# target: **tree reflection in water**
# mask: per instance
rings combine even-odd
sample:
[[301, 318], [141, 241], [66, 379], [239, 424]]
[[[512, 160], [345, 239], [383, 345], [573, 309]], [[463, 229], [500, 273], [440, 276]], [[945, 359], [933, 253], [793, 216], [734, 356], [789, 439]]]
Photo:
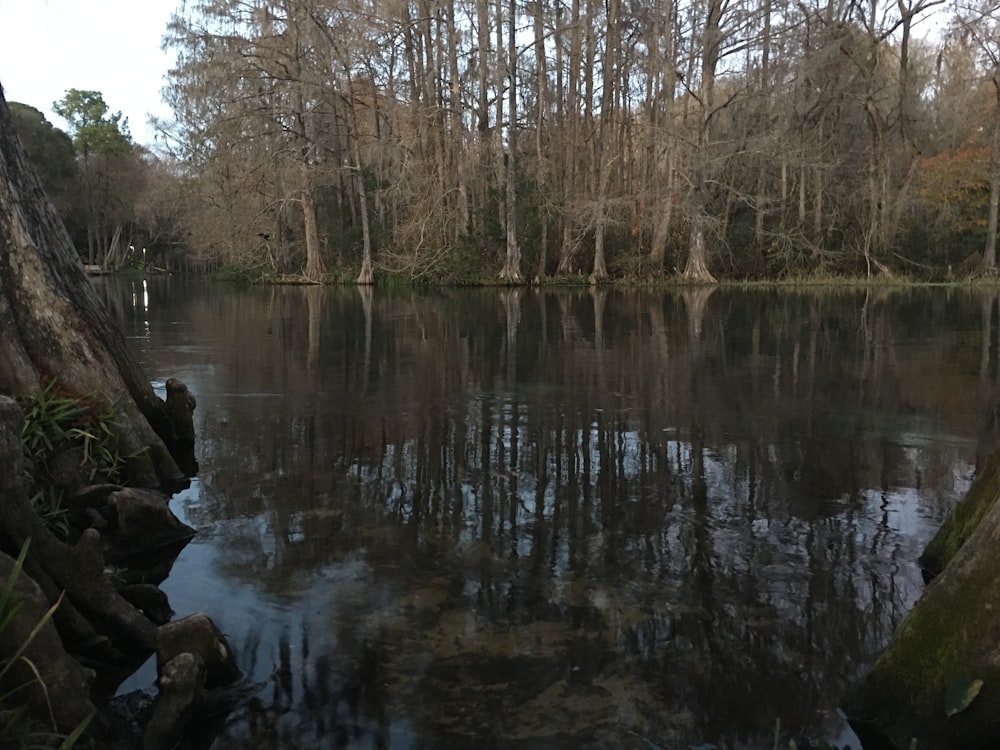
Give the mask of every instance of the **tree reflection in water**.
[[150, 305], [139, 312], [124, 289], [106, 288], [150, 373], [181, 376], [198, 396], [200, 480], [176, 502], [202, 534], [180, 558], [165, 586], [177, 611], [206, 610], [229, 632], [247, 672], [268, 685], [216, 738], [215, 747], [679, 747], [710, 741], [724, 747], [766, 746], [776, 718], [792, 731], [817, 732], [817, 710], [832, 708], [847, 685], [868, 666], [920, 590], [914, 558], [971, 479], [975, 457], [994, 436], [984, 417], [996, 401], [996, 356], [979, 297], [935, 291], [784, 294], [696, 290], [671, 295], [515, 290], [390, 294], [378, 290], [258, 289], [239, 293], [176, 279], [150, 285]]

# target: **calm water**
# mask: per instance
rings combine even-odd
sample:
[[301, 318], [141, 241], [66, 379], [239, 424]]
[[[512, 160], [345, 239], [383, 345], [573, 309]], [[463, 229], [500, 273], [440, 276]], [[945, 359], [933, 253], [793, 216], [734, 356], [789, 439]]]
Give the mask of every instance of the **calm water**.
[[829, 713], [845, 689], [872, 661], [921, 590], [916, 557], [971, 480], [977, 459], [992, 445], [997, 386], [994, 297], [939, 290], [805, 294], [698, 290], [672, 294], [484, 290], [417, 293], [315, 288], [234, 289], [172, 278], [108, 283], [104, 289], [151, 380], [179, 377], [196, 393], [199, 475], [172, 507], [199, 532], [163, 585], [177, 613], [207, 612], [229, 636], [245, 673], [263, 685], [250, 706], [230, 717], [213, 747], [596, 748], [769, 747], [776, 718], [786, 731], [830, 736]]

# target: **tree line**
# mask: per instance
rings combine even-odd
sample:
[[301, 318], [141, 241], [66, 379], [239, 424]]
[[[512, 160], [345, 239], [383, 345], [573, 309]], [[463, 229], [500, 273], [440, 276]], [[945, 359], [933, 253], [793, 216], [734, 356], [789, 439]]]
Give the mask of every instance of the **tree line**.
[[995, 269], [1000, 178], [1000, 9], [981, 0], [799, 0], [199, 0], [182, 5], [168, 25], [163, 46], [177, 55], [163, 92], [175, 119], [159, 124], [168, 147], [157, 166], [157, 189], [149, 209], [194, 264], [264, 275], [337, 276], [370, 283], [376, 270], [426, 280], [520, 282], [554, 276], [653, 278], [676, 273], [693, 280], [772, 278], [818, 273], [865, 275], [902, 273], [928, 279]]
[[175, 210], [169, 195], [163, 191], [165, 173], [169, 175], [168, 164], [132, 140], [127, 121], [120, 112], [111, 112], [99, 91], [69, 89], [64, 97], [53, 104], [53, 111], [68, 123], [68, 133], [52, 125], [38, 108], [15, 102], [10, 103], [11, 122], [49, 198], [55, 207], [84, 263], [108, 270], [139, 264], [156, 267], [176, 266], [180, 222], [162, 212]]

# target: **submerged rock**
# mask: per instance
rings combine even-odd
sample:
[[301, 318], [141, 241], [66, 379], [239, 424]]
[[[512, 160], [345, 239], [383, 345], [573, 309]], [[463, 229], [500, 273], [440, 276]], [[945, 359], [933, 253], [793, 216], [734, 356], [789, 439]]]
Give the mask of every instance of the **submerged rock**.
[[203, 614], [195, 614], [159, 627], [157, 639], [157, 665], [159, 692], [151, 718], [144, 733], [143, 746], [146, 750], [164, 750], [175, 746], [185, 735], [197, 728], [205, 717], [227, 713], [238, 701], [243, 692], [233, 685], [240, 677], [232, 652], [224, 636], [212, 620]]
[[210, 688], [230, 684], [237, 680], [240, 674], [235, 662], [232, 651], [225, 637], [211, 619], [203, 614], [197, 613], [160, 627], [157, 638], [157, 666], [161, 674], [167, 663], [183, 653], [192, 653], [201, 658], [206, 665], [206, 686]]
[[110, 494], [109, 502], [115, 521], [115, 530], [111, 540], [114, 552], [113, 557], [120, 558], [125, 556], [148, 554], [156, 552], [175, 552], [184, 547], [195, 535], [195, 530], [180, 521], [169, 508], [169, 498], [161, 492], [132, 488], [124, 488]]
[[144, 735], [144, 750], [166, 750], [175, 746], [193, 720], [199, 716], [207, 673], [206, 664], [200, 656], [185, 652], [179, 654], [164, 665], [159, 678], [159, 695], [156, 701], [152, 717], [147, 726]]

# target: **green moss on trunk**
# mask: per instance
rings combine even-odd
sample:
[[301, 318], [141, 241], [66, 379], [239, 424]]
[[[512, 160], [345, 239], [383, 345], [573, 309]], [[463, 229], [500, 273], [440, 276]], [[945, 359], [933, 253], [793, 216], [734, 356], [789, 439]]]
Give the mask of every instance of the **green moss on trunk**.
[[[1000, 733], [1000, 554], [1000, 506], [995, 502], [1000, 468], [1000, 453], [989, 458], [972, 488], [956, 510], [963, 509], [956, 520], [949, 519], [933, 550], [936, 560], [948, 562], [929, 586], [894, 634], [890, 644], [861, 683], [845, 699], [844, 707], [853, 722], [875, 728], [905, 749], [915, 737], [920, 750], [939, 748], [993, 748]], [[983, 690], [962, 710], [949, 717], [946, 710], [946, 698], [952, 685], [975, 679], [983, 680]]]
[[1000, 494], [1000, 450], [992, 454], [980, 469], [975, 480], [964, 498], [959, 502], [935, 536], [928, 545], [920, 559], [920, 563], [925, 570], [933, 575], [938, 575], [971, 536], [985, 515], [995, 504]]

